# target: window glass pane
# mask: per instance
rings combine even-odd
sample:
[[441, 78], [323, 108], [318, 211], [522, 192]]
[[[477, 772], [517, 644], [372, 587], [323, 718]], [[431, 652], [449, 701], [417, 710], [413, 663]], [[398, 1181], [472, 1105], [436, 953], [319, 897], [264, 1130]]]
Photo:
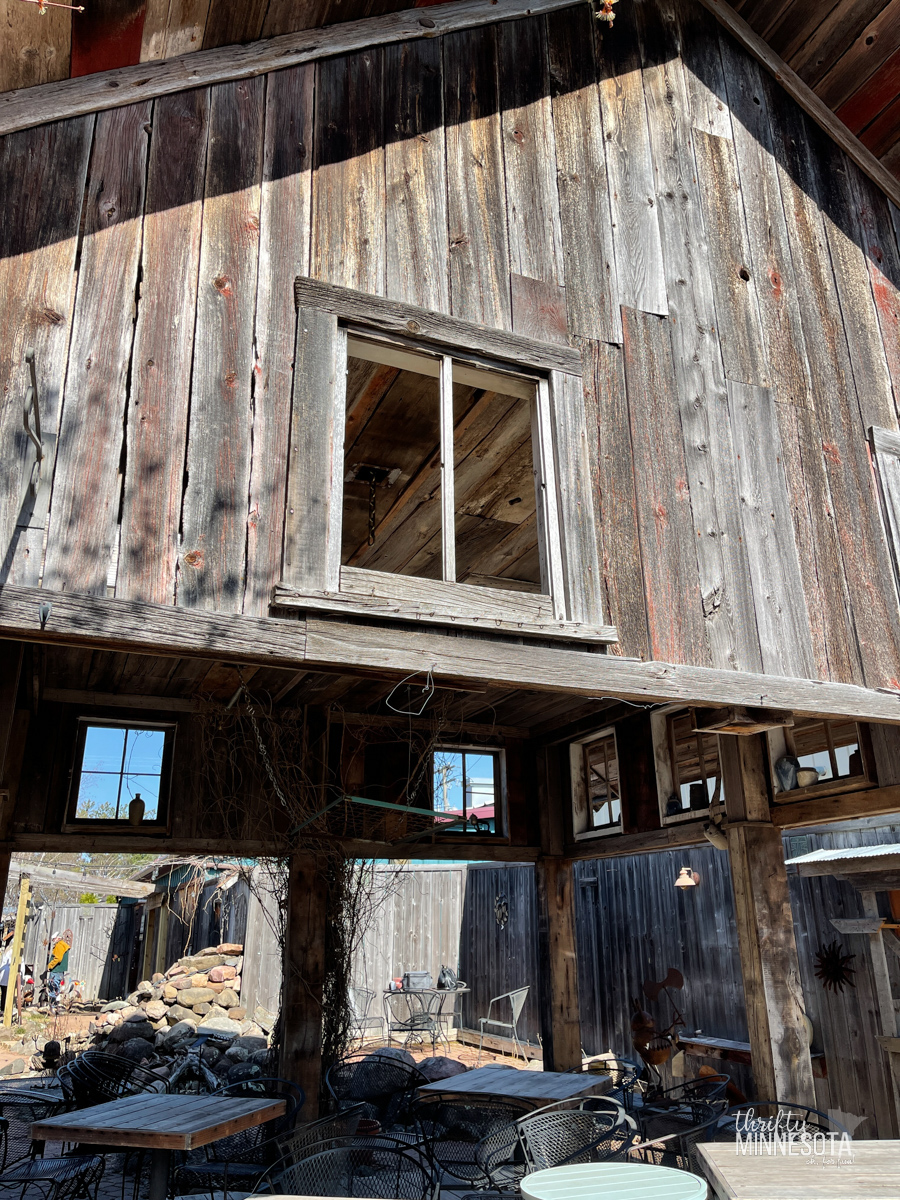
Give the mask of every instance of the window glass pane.
[[113, 772], [118, 774], [121, 770], [126, 731], [120, 728], [101, 726], [91, 726], [86, 730], [82, 770], [90, 772]]
[[793, 728], [788, 730], [789, 740], [802, 767], [817, 769], [820, 783], [836, 778], [828, 745], [830, 737], [833, 746], [838, 778], [864, 776], [865, 772], [860, 749], [858, 728], [855, 722], [827, 722], [811, 719], [797, 719]]
[[434, 807], [436, 811], [449, 813], [459, 816], [463, 815], [464, 792], [463, 787], [463, 754], [459, 752], [441, 750], [434, 753]]
[[532, 402], [483, 388], [454, 383], [456, 553], [458, 582], [516, 591], [541, 592], [541, 576], [538, 549], [536, 498], [531, 426]]
[[145, 804], [144, 821], [158, 818], [163, 759], [167, 731], [163, 729], [147, 729], [101, 725], [88, 725], [84, 732], [84, 745], [75, 806], [76, 819], [127, 820], [129, 803], [139, 793]]
[[609, 735], [588, 744], [585, 749], [588, 800], [592, 827], [601, 828], [617, 824], [621, 817], [618, 765], [614, 735]]
[[441, 749], [433, 754], [433, 768], [434, 808], [459, 823], [447, 832], [490, 833], [496, 832], [496, 789], [497, 753]]
[[348, 356], [342, 528], [342, 564], [397, 574], [436, 579], [442, 578], [440, 438], [440, 379], [424, 372], [438, 369], [436, 361], [423, 359], [423, 373]]
[[693, 726], [692, 714], [689, 710], [669, 716], [669, 730], [672, 759], [673, 781], [676, 799], [667, 815], [692, 809], [706, 809], [714, 796], [719, 774], [718, 740], [715, 735], [707, 734], [698, 735]]

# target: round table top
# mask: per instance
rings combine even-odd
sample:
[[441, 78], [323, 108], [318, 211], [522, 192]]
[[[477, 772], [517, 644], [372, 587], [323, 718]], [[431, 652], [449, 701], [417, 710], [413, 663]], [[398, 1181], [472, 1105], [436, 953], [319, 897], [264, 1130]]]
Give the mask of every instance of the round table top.
[[528, 1200], [705, 1200], [708, 1194], [706, 1182], [698, 1176], [676, 1169], [649, 1164], [618, 1162], [600, 1162], [547, 1169], [525, 1176], [521, 1181], [521, 1193]]

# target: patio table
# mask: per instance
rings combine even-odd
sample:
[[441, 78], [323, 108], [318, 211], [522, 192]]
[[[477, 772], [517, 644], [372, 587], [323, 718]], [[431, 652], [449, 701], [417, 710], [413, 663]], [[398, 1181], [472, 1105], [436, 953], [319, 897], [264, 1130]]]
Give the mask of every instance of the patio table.
[[602, 1195], [617, 1200], [705, 1200], [708, 1194], [706, 1181], [687, 1172], [654, 1165], [619, 1162], [601, 1162], [546, 1169], [523, 1177], [520, 1185], [522, 1194], [528, 1200], [594, 1200]]
[[501, 1065], [489, 1065], [425, 1085], [418, 1089], [419, 1094], [438, 1093], [452, 1095], [473, 1095], [522, 1099], [533, 1102], [536, 1107], [558, 1101], [601, 1095], [611, 1090], [612, 1081], [610, 1076], [592, 1072], [576, 1073], [559, 1073], [542, 1071], [522, 1070]]
[[805, 1157], [794, 1146], [794, 1154], [740, 1153], [736, 1144], [725, 1142], [699, 1143], [695, 1148], [699, 1164], [707, 1176], [718, 1200], [900, 1200], [900, 1140], [861, 1141], [850, 1142], [850, 1155], [840, 1153], [836, 1142], [835, 1152]]
[[173, 1150], [188, 1151], [281, 1116], [287, 1111], [285, 1101], [259, 1098], [144, 1093], [34, 1122], [31, 1136], [37, 1140], [58, 1140], [98, 1146], [132, 1147], [152, 1150], [149, 1200], [166, 1200], [170, 1158]]

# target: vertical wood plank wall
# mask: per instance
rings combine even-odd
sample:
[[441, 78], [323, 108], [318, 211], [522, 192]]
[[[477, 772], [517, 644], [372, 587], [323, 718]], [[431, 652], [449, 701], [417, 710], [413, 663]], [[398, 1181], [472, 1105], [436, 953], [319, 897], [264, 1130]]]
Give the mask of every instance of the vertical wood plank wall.
[[[623, 654], [884, 686], [900, 682], [900, 613], [865, 440], [867, 426], [898, 429], [900, 256], [890, 204], [702, 9], [683, 0], [634, 0], [608, 29], [592, 21], [587, 7], [360, 54], [10, 135], [0, 145], [0, 334], [0, 582], [28, 583], [265, 616], [281, 566], [294, 327], [290, 282], [297, 272], [551, 340], [565, 335], [583, 348], [603, 599]], [[22, 498], [24, 350], [34, 344], [47, 430], [60, 434], [46, 540]]]

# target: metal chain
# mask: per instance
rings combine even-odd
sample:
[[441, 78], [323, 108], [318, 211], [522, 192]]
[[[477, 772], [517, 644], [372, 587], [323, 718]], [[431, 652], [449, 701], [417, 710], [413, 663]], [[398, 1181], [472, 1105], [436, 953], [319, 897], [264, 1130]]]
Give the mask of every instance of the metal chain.
[[376, 483], [373, 475], [369, 480], [368, 528], [368, 546], [374, 545], [375, 539], [376, 513]]
[[255, 736], [262, 761], [274, 791], [282, 805], [286, 810], [290, 811], [290, 806], [278, 782], [267, 750], [264, 744], [249, 691], [240, 668], [237, 669], [248, 713]]

